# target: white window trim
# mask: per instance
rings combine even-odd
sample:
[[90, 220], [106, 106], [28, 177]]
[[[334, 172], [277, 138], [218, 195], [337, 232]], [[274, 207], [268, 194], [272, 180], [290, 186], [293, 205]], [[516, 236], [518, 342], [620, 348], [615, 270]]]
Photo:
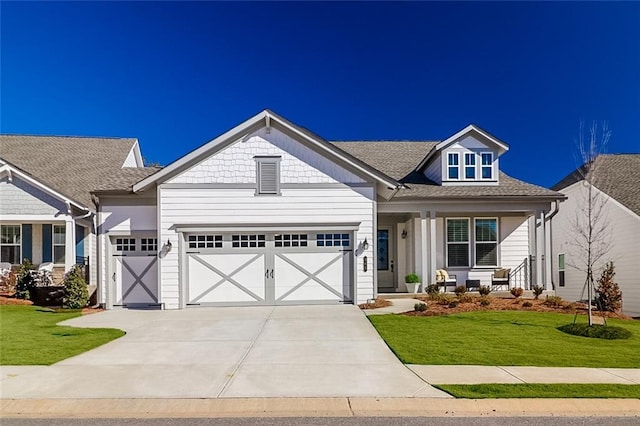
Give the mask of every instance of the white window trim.
[[[445, 227], [444, 231], [445, 237], [445, 262], [448, 268], [467, 268], [471, 267], [472, 254], [471, 249], [471, 245], [472, 235], [470, 227], [470, 217], [446, 217], [445, 220]], [[466, 242], [448, 242], [448, 220], [466, 220], [467, 224], [468, 232], [468, 239], [466, 243], [468, 247], [468, 257], [469, 261], [466, 266], [449, 266], [448, 251], [449, 244], [461, 244]]]
[[[484, 152], [480, 152], [480, 163], [479, 161], [480, 172], [479, 176], [480, 180], [488, 181], [492, 181], [495, 180], [494, 160], [494, 156], [493, 152], [487, 151], [482, 151]], [[484, 167], [490, 167], [491, 171], [491, 177], [489, 178], [483, 178], [482, 173], [482, 171]], [[482, 164], [482, 156], [484, 155], [487, 154], [491, 156], [491, 162], [489, 166], [485, 165]]]
[[[281, 196], [281, 156], [255, 156], [254, 159], [256, 162], [256, 187], [255, 196]], [[260, 179], [261, 175], [260, 171], [261, 165], [265, 163], [272, 163], [276, 165], [276, 188], [275, 192], [262, 192], [260, 188], [261, 184]]]
[[[558, 287], [566, 287], [566, 256], [564, 252], [562, 253], [558, 253]], [[560, 278], [560, 273], [564, 271], [564, 283], [562, 282]], [[560, 266], [560, 256], [564, 257], [563, 258], [563, 262], [564, 264], [562, 268]]]
[[[51, 239], [52, 249], [51, 256], [55, 266], [65, 266], [66, 262], [66, 224], [64, 225], [56, 224], [52, 224], [51, 235]], [[62, 247], [60, 246], [65, 247], [65, 261], [61, 263], [55, 263], [55, 246]], [[61, 244], [56, 244], [55, 241], [55, 228], [57, 227], [61, 227], [64, 229], [65, 243]], [[73, 263], [75, 264], [75, 259]]]
[[[446, 174], [447, 180], [452, 181], [460, 181], [461, 179], [460, 167], [461, 163], [460, 158], [460, 153], [458, 152], [447, 152], [446, 159]], [[449, 174], [449, 170], [453, 168], [457, 168], [458, 170], [458, 178], [451, 178]], [[457, 158], [457, 165], [449, 165], [449, 156], [454, 154]]]
[[23, 254], [22, 249], [22, 237], [23, 239], [22, 230], [22, 224], [20, 223], [2, 223], [0, 227], [9, 226], [15, 226], [19, 228], [20, 236], [20, 243], [18, 244], [4, 244], [0, 242], [0, 246], [17, 247], [15, 246], [19, 247], [19, 258], [18, 256], [19, 263], [13, 265], [17, 265], [21, 264], [23, 259], [22, 254]]
[[[462, 179], [466, 181], [474, 181], [478, 180], [478, 172], [477, 168], [478, 164], [477, 154], [471, 151], [471, 152], [468, 151], [463, 154], [464, 161]], [[473, 168], [474, 172], [474, 178], [467, 178], [466, 174], [467, 168]], [[471, 165], [467, 163], [467, 155], [471, 156], [474, 162], [475, 163]]]
[[[500, 222], [498, 217], [473, 217], [474, 228], [473, 231], [473, 256], [473, 260], [474, 268], [495, 268], [499, 266], [500, 262]], [[477, 244], [483, 244], [494, 243], [486, 241], [479, 242], [476, 240], [475, 229], [476, 229], [475, 225], [477, 220], [496, 220], [496, 242], [495, 240], [496, 248], [496, 265], [477, 265], [477, 250], [476, 248]]]

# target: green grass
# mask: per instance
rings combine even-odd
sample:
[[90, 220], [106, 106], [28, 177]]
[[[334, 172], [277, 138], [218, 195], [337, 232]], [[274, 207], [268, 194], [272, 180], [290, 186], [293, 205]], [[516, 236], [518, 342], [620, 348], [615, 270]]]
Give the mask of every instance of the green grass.
[[403, 362], [409, 364], [530, 366], [640, 368], [640, 321], [607, 320], [609, 324], [631, 330], [632, 336], [625, 340], [608, 340], [574, 336], [559, 331], [555, 327], [572, 322], [573, 315], [549, 313], [514, 311], [483, 311], [444, 316], [416, 317], [397, 315], [369, 316], [370, 320], [390, 347]]
[[475, 385], [433, 385], [457, 398], [479, 399], [488, 398], [640, 398], [640, 385], [598, 384], [479, 384]]
[[79, 311], [65, 312], [55, 312], [51, 310], [34, 306], [14, 305], [1, 305], [0, 310], [0, 365], [49, 365], [92, 349], [124, 335], [123, 331], [115, 329], [102, 329], [80, 328], [55, 325], [56, 323], [82, 315]]

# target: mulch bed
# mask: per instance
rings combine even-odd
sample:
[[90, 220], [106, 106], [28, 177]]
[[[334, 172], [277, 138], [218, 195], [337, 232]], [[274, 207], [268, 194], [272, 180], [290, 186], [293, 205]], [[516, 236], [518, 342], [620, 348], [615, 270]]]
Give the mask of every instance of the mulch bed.
[[379, 298], [372, 301], [374, 302], [370, 303], [358, 304], [359, 308], [364, 310], [369, 309], [383, 308], [384, 307], [392, 306], [394, 304], [390, 301], [385, 299], [384, 299]]
[[[33, 305], [33, 301], [23, 299], [19, 299], [7, 294], [0, 294], [0, 305]], [[91, 314], [104, 311], [104, 308], [96, 308], [86, 307], [81, 310], [83, 315]], [[52, 306], [47, 308], [55, 311], [59, 310], [66, 311], [60, 306]]]
[[[537, 300], [534, 299], [486, 297], [491, 302], [486, 306], [480, 305], [480, 297], [473, 297], [472, 302], [460, 303], [454, 307], [450, 307], [447, 305], [438, 304], [437, 301], [429, 300], [428, 296], [420, 296], [415, 298], [427, 303], [428, 309], [422, 312], [411, 311], [403, 314], [409, 316], [432, 316], [456, 314], [465, 312], [486, 311], [530, 311], [541, 312], [564, 313], [587, 315], [587, 305], [583, 303], [573, 302], [563, 302], [563, 306], [549, 306], [544, 303], [545, 299], [541, 298]], [[607, 318], [628, 319], [632, 319], [631, 317], [618, 313], [608, 312], [604, 313], [599, 311], [594, 311], [594, 315], [601, 317], [605, 314]], [[528, 307], [523, 306], [523, 302], [528, 302], [532, 305]]]

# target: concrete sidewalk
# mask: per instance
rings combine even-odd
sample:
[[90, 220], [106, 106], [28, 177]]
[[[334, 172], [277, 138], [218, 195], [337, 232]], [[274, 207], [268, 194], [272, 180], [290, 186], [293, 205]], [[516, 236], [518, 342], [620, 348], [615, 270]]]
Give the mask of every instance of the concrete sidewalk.
[[237, 417], [360, 417], [383, 416], [469, 417], [561, 416], [598, 417], [627, 417], [640, 415], [640, 400], [636, 399], [484, 399], [480, 400], [464, 399], [420, 398], [244, 398], [222, 399], [44, 399], [0, 400], [0, 418], [168, 418]]

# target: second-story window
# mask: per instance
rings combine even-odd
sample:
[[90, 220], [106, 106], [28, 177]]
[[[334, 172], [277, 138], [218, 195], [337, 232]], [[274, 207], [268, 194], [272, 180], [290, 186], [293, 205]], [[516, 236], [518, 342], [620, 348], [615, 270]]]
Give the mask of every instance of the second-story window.
[[493, 179], [493, 154], [489, 152], [487, 153], [481, 153], [481, 179]]
[[465, 179], [469, 179], [471, 180], [476, 178], [476, 158], [475, 153], [465, 153], [464, 156], [465, 162], [464, 171], [465, 175]]
[[448, 159], [447, 168], [448, 178], [452, 180], [459, 180], [459, 153], [448, 153]]

